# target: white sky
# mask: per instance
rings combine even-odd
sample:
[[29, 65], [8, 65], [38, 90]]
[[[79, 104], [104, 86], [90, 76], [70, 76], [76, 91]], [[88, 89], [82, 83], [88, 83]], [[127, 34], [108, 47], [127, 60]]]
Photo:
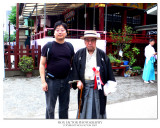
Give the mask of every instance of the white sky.
[[[3, 22], [4, 26], [3, 30], [6, 31], [6, 24], [7, 26], [6, 22], [7, 18], [6, 20], [6, 12], [10, 10], [12, 10], [12, 6], [16, 6], [16, 3], [10, 2], [5, 3], [7, 2], [5, 2], [3, 6], [4, 6], [4, 8], [3, 12], [4, 10], [3, 15]], [[11, 31], [11, 34], [13, 34], [13, 31]]]

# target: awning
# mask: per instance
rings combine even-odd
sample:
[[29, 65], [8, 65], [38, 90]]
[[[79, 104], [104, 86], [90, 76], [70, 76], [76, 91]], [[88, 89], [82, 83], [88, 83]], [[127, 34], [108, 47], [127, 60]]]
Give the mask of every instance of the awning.
[[[85, 4], [83, 3], [46, 3], [46, 15], [59, 15], [64, 14], [68, 11], [72, 9], [78, 8], [79, 7]], [[20, 11], [20, 15], [21, 15], [25, 18], [27, 18], [31, 16], [36, 16], [36, 6], [37, 8], [37, 16], [43, 16], [44, 14], [44, 8], [45, 4], [43, 3], [21, 3], [20, 6], [21, 6], [20, 9], [21, 7]]]
[[147, 14], [153, 15], [157, 15], [157, 5], [156, 5], [154, 6], [153, 6], [147, 10]]
[[150, 25], [145, 25], [139, 26], [135, 26], [135, 30], [139, 31], [148, 30], [157, 30], [157, 24], [152, 24]]

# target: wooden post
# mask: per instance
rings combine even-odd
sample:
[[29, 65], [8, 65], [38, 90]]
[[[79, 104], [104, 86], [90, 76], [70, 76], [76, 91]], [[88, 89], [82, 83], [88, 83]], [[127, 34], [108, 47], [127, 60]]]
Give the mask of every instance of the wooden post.
[[16, 14], [16, 47], [19, 48], [19, 3], [17, 3]]
[[8, 26], [9, 24], [9, 46], [10, 44], [10, 20]]
[[33, 44], [31, 52], [32, 59], [33, 57], [34, 63], [33, 61], [34, 68], [35, 70], [35, 46]]
[[20, 48], [19, 52], [20, 50], [20, 59], [23, 55], [23, 45], [21, 45]]
[[26, 55], [29, 56], [30, 55], [29, 50], [29, 45], [27, 45], [26, 48]]
[[[122, 31], [124, 28], [126, 24], [127, 26], [127, 10], [124, 10], [122, 16]], [[127, 6], [127, 3], [123, 3], [123, 6]]]
[[[146, 25], [147, 13], [146, 11], [144, 13], [142, 23], [143, 21], [142, 25]], [[144, 3], [143, 5], [143, 9], [147, 10], [145, 9], [147, 9], [147, 3]], [[141, 36], [145, 36], [146, 34], [146, 30], [143, 30], [142, 33], [143, 35]]]
[[41, 54], [41, 47], [42, 46], [38, 45], [38, 60], [37, 64], [38, 62], [38, 68], [39, 66]]
[[20, 49], [14, 48], [15, 52], [14, 50], [15, 62], [15, 70], [19, 69], [18, 68], [18, 62], [19, 58], [18, 60], [18, 54], [16, 54], [20, 51], [18, 50]]
[[8, 49], [8, 69], [11, 69], [11, 46], [9, 44]]
[[99, 31], [104, 31], [104, 7], [99, 7]]
[[[18, 48], [19, 50], [19, 3], [17, 3], [16, 12], [16, 47], [14, 48], [18, 49], [15, 51], [19, 52]], [[15, 57], [15, 59], [17, 59], [15, 62], [16, 67], [17, 66], [19, 61], [19, 56]]]

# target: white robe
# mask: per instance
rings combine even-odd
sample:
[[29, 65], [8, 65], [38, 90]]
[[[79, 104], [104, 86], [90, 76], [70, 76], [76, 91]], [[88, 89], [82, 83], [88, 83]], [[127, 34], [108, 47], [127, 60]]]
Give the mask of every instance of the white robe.
[[155, 53], [155, 51], [153, 47], [149, 44], [149, 46], [148, 44], [145, 48], [145, 52], [146, 62], [146, 65], [150, 59]]

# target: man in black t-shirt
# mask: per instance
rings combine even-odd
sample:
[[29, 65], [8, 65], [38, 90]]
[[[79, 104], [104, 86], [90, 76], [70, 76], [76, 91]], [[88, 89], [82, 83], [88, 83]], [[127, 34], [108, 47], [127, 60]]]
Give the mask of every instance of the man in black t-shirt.
[[[43, 90], [45, 91], [46, 99], [46, 119], [54, 119], [55, 104], [56, 104], [57, 97], [59, 97], [59, 118], [62, 119], [68, 119], [69, 98], [70, 89], [70, 85], [68, 84], [71, 65], [71, 60], [74, 54], [73, 46], [68, 42], [64, 41], [67, 34], [67, 26], [64, 22], [59, 21], [55, 23], [54, 27], [54, 31], [55, 41], [51, 42], [51, 47], [49, 53], [48, 50], [48, 42], [42, 49], [42, 51], [40, 65], [40, 73], [42, 85]], [[44, 67], [47, 62], [47, 68]]]

